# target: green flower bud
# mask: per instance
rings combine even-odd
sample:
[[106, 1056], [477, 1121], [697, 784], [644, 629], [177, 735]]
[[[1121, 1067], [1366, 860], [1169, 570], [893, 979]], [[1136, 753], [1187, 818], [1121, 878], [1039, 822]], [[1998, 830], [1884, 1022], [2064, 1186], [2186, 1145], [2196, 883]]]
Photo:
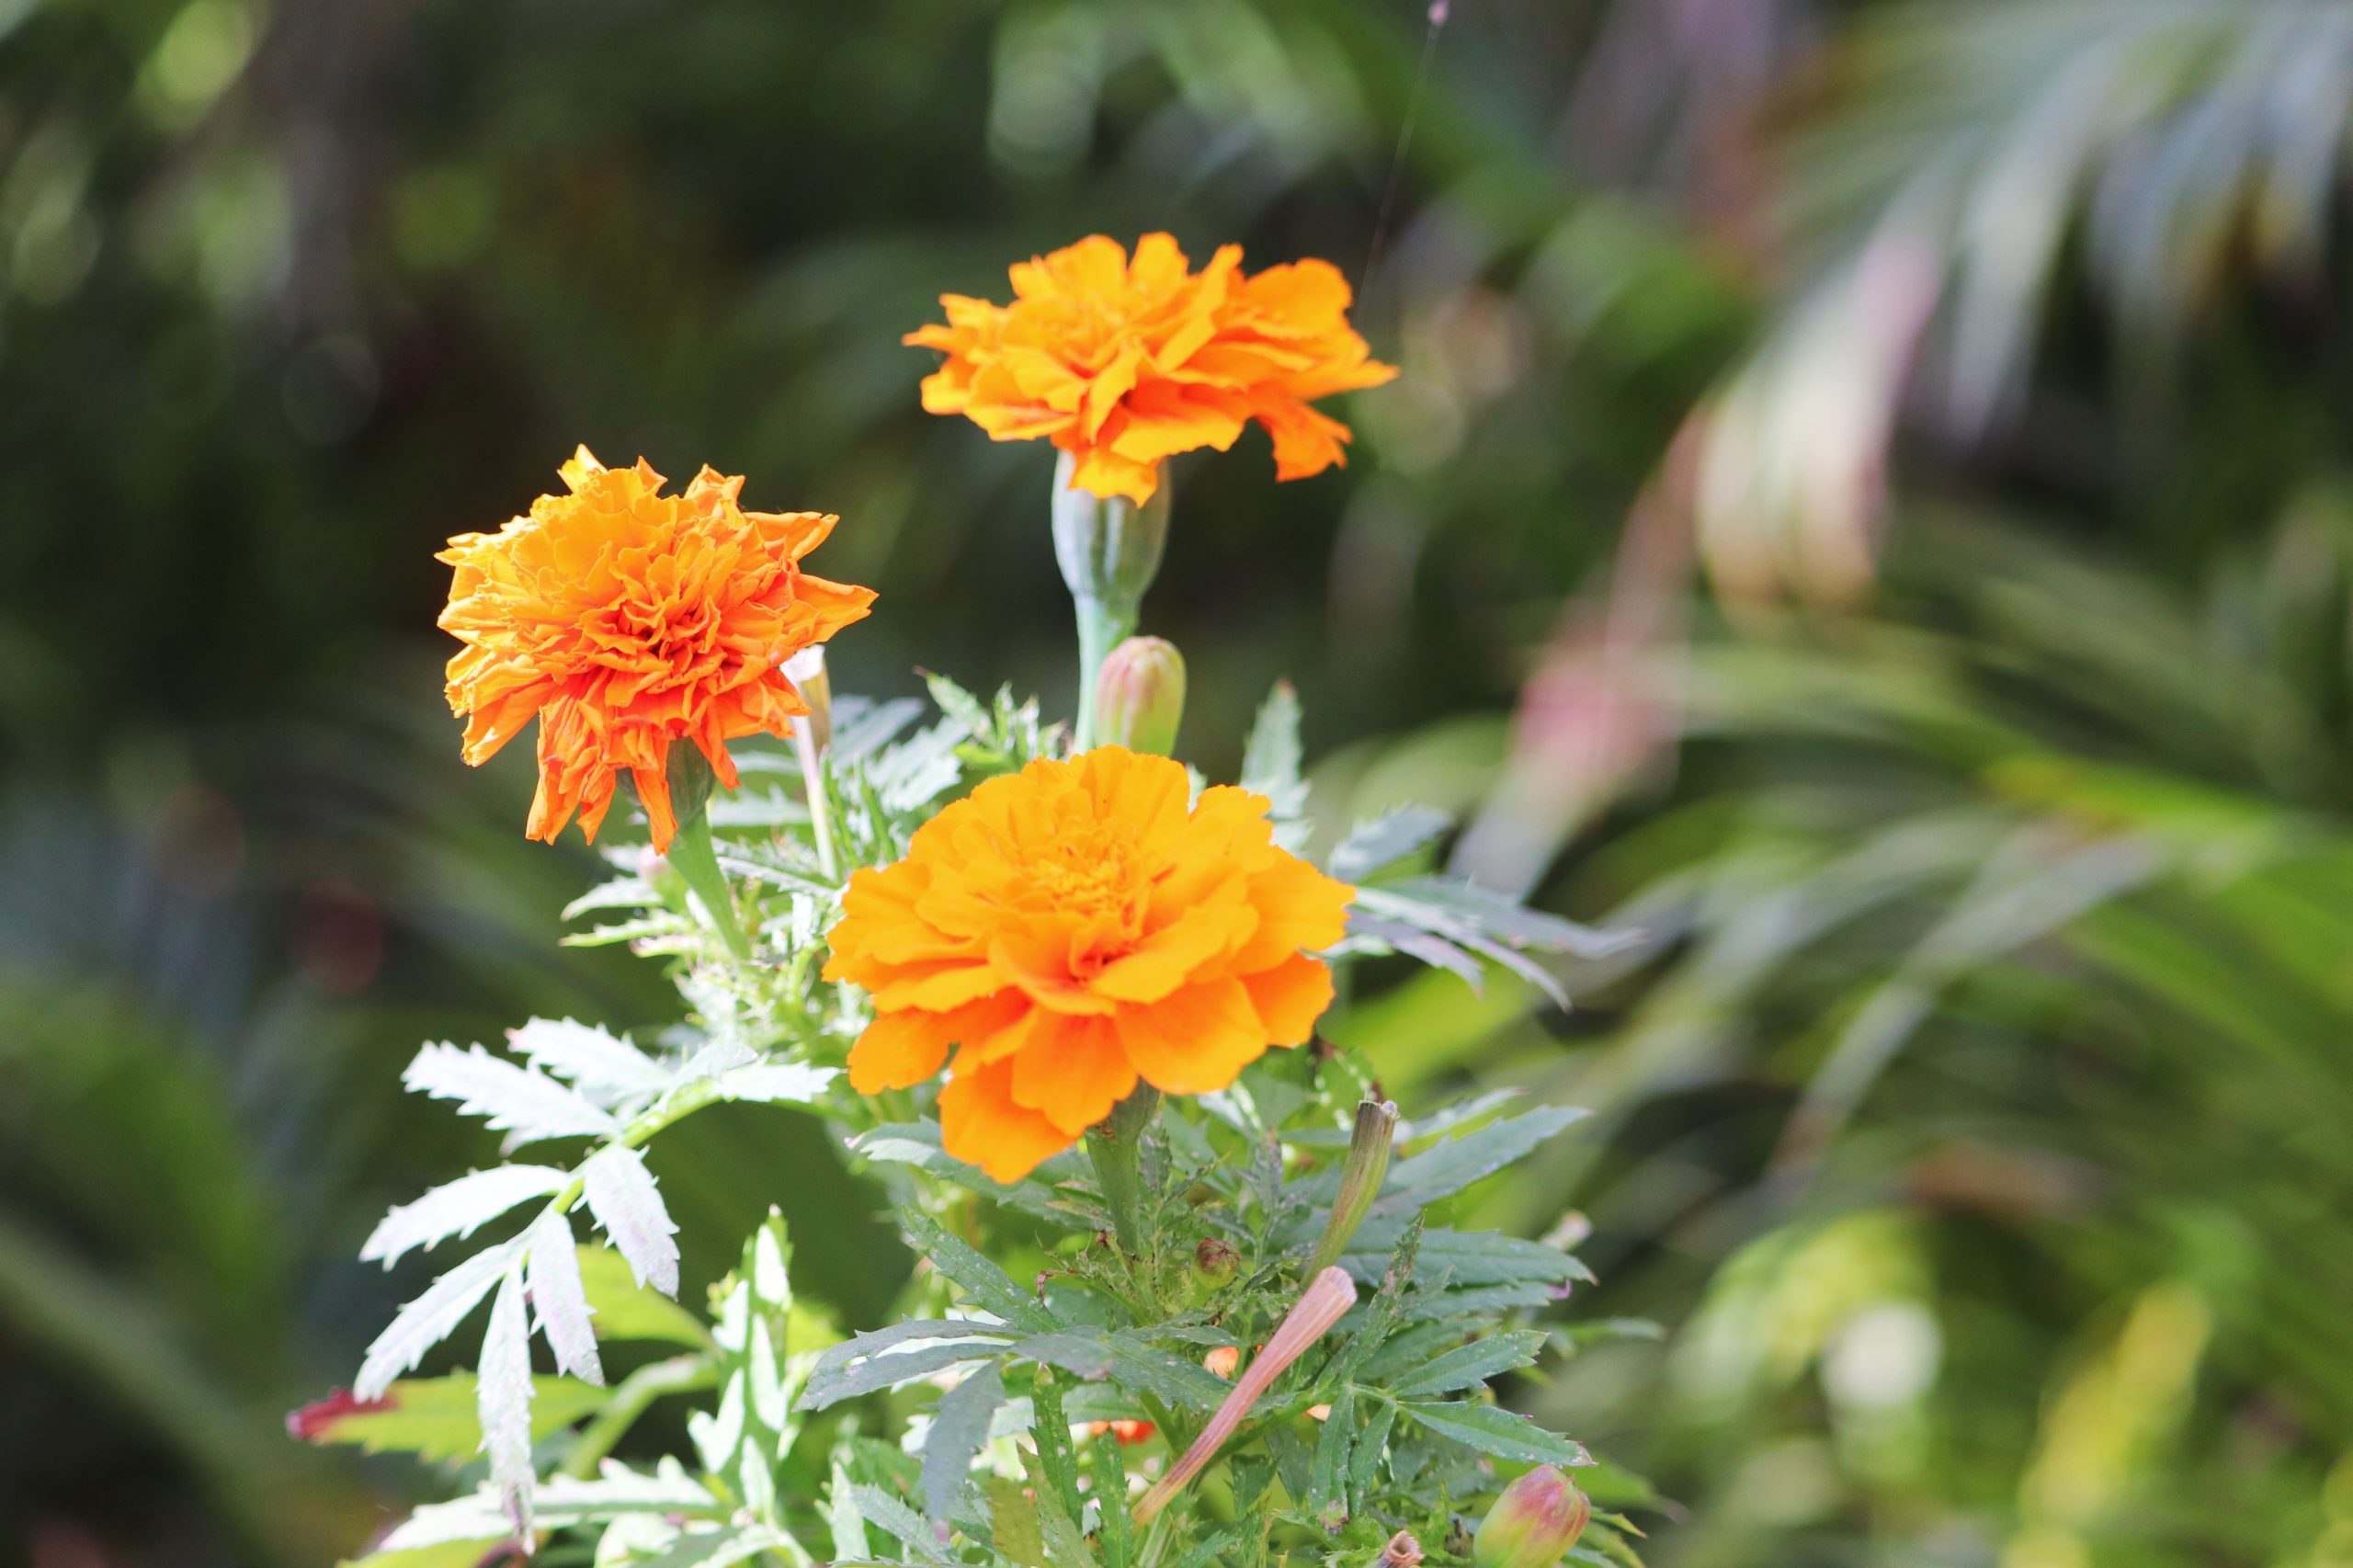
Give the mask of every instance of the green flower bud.
[[1069, 453], [1062, 454], [1053, 482], [1051, 521], [1057, 561], [1074, 597], [1080, 647], [1080, 676], [1074, 744], [1082, 751], [1097, 744], [1096, 700], [1098, 673], [1112, 647], [1134, 631], [1142, 596], [1158, 570], [1165, 542], [1171, 490], [1165, 478], [1142, 506], [1124, 497], [1101, 497], [1071, 485], [1076, 464]]
[[1231, 1244], [1216, 1237], [1207, 1237], [1199, 1242], [1195, 1251], [1194, 1268], [1202, 1282], [1211, 1287], [1221, 1287], [1233, 1279], [1238, 1270], [1239, 1254]]
[[1388, 1171], [1399, 1113], [1395, 1103], [1367, 1098], [1358, 1106], [1350, 1147], [1344, 1162], [1340, 1183], [1326, 1226], [1309, 1264], [1310, 1274], [1336, 1263], [1378, 1197]]
[[1556, 1468], [1547, 1465], [1528, 1471], [1506, 1487], [1478, 1528], [1471, 1552], [1474, 1568], [1552, 1568], [1577, 1540], [1590, 1519], [1590, 1501]]
[[1051, 517], [1056, 556], [1066, 583], [1076, 600], [1099, 603], [1131, 618], [1159, 568], [1165, 541], [1171, 491], [1165, 476], [1150, 500], [1141, 506], [1123, 496], [1102, 498], [1071, 484], [1075, 460], [1065, 452], [1060, 457], [1054, 480]]
[[1156, 637], [1129, 637], [1111, 651], [1100, 669], [1096, 692], [1096, 738], [1100, 744], [1120, 744], [1136, 752], [1162, 756], [1172, 755], [1186, 695], [1186, 666], [1176, 646]]

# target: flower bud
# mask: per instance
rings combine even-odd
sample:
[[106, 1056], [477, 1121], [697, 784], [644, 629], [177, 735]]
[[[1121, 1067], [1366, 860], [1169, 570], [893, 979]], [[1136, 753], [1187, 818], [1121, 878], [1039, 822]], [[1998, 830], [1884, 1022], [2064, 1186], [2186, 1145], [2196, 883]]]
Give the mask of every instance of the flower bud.
[[1374, 1561], [1374, 1568], [1419, 1568], [1425, 1555], [1417, 1540], [1409, 1531], [1401, 1529], [1392, 1535]]
[[1590, 1502], [1559, 1470], [1547, 1464], [1528, 1471], [1507, 1486], [1476, 1530], [1472, 1555], [1474, 1568], [1552, 1568], [1575, 1541], [1590, 1519]]
[[1165, 475], [1150, 500], [1141, 506], [1123, 496], [1099, 497], [1071, 483], [1076, 461], [1065, 452], [1058, 461], [1052, 494], [1052, 531], [1058, 562], [1070, 591], [1079, 601], [1099, 603], [1131, 618], [1157, 572], [1164, 550], [1169, 512], [1170, 488]]
[[1239, 1254], [1231, 1244], [1216, 1237], [1205, 1237], [1198, 1244], [1195, 1251], [1194, 1268], [1202, 1280], [1211, 1286], [1221, 1286], [1232, 1280], [1238, 1269]]
[[1327, 1224], [1308, 1267], [1311, 1274], [1336, 1263], [1377, 1199], [1387, 1174], [1399, 1112], [1395, 1103], [1367, 1098], [1358, 1104], [1351, 1142]]
[[1175, 645], [1156, 637], [1129, 637], [1113, 649], [1101, 666], [1096, 690], [1096, 739], [1098, 744], [1120, 744], [1135, 752], [1162, 756], [1172, 755], [1186, 695], [1186, 670], [1183, 658]]
[[814, 749], [821, 753], [829, 746], [831, 738], [830, 686], [823, 645], [812, 645], [787, 660], [782, 672], [811, 710], [805, 720]]

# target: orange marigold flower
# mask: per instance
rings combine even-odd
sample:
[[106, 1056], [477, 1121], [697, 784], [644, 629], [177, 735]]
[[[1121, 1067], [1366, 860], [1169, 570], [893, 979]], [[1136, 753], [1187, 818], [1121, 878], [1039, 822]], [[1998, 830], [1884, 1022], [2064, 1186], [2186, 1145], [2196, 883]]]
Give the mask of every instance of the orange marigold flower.
[[569, 494], [541, 496], [497, 532], [457, 535], [438, 559], [455, 567], [449, 602], [438, 623], [466, 645], [449, 662], [447, 695], [453, 711], [469, 717], [462, 755], [480, 765], [538, 717], [540, 778], [526, 832], [551, 843], [577, 810], [584, 834], [593, 841], [623, 769], [631, 771], [652, 824], [654, 847], [665, 850], [676, 830], [665, 767], [672, 742], [691, 738], [726, 788], [738, 781], [725, 742], [761, 731], [783, 736], [808, 707], [782, 670], [787, 659], [868, 613], [873, 592], [806, 575], [797, 564], [837, 523], [831, 514], [746, 512], [737, 502], [743, 480], [704, 468], [680, 495], [662, 495], [665, 480], [642, 460], [633, 469], [608, 470], [583, 446], [560, 472]]
[[946, 1151], [1001, 1181], [1016, 1180], [1074, 1142], [1142, 1082], [1174, 1095], [1221, 1090], [1270, 1047], [1302, 1044], [1335, 994], [1328, 967], [1309, 954], [1340, 940], [1353, 891], [1273, 844], [1266, 798], [1231, 786], [1211, 787], [1191, 805], [1187, 770], [1176, 761], [1108, 746], [986, 782], [917, 831], [904, 861], [853, 875], [824, 974], [870, 991], [878, 1015], [848, 1055], [849, 1080], [861, 1094], [915, 1085], [937, 1074], [959, 1048], [938, 1106]]
[[998, 440], [1044, 437], [1076, 460], [1072, 483], [1100, 496], [1125, 495], [1142, 505], [1158, 485], [1158, 464], [1172, 455], [1207, 446], [1224, 451], [1253, 419], [1272, 436], [1279, 480], [1302, 478], [1343, 461], [1348, 427], [1308, 406], [1314, 399], [1389, 381], [1395, 368], [1370, 359], [1366, 341], [1347, 324], [1350, 288], [1336, 267], [1313, 258], [1245, 276], [1238, 245], [1222, 245], [1198, 275], [1169, 234], [1154, 233], [1138, 242], [1132, 259], [1117, 242], [1098, 235], [1009, 269], [1015, 299], [1007, 307], [955, 294], [941, 297], [948, 321], [909, 334], [904, 343], [943, 350], [948, 358], [923, 384], [924, 407], [936, 414], [964, 414]]

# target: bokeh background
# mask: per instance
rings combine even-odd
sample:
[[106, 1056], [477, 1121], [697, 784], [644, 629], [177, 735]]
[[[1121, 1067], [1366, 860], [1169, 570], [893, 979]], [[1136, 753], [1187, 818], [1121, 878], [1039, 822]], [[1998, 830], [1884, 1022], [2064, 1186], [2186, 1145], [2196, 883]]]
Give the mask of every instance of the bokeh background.
[[[1660, 1568], [1873, 1562], [2018, 1567], [2353, 1563], [2353, 610], [2346, 202], [2353, 6], [2319, 0], [1455, 0], [1437, 28], [1415, 0], [0, 0], [0, 1558], [49, 1567], [333, 1561], [434, 1478], [287, 1442], [282, 1412], [340, 1381], [411, 1280], [352, 1260], [381, 1210], [489, 1151], [394, 1083], [420, 1039], [481, 1039], [533, 1013], [659, 1023], [668, 991], [645, 965], [551, 941], [590, 857], [521, 841], [528, 746], [471, 773], [439, 699], [438, 540], [521, 507], [572, 449], [749, 473], [753, 504], [841, 512], [819, 568], [882, 592], [835, 662], [844, 689], [913, 692], [918, 665], [1068, 699], [1069, 642], [1042, 517], [1048, 459], [917, 411], [927, 356], [895, 346], [943, 290], [1002, 294], [1006, 263], [1095, 231], [1331, 258], [1361, 285], [1358, 322], [1403, 377], [1339, 408], [1358, 433], [1348, 472], [1277, 488], [1262, 443], [1181, 466], [1171, 560], [1146, 613], [1193, 661], [1188, 752], [1219, 772], [1274, 676], [1299, 682], [1327, 815], [1420, 800], [1464, 813], [1457, 867], [1560, 911], [1646, 934], [1561, 1014], [1516, 984], [1391, 972], [1336, 1029], [1411, 1107], [1500, 1082], [1598, 1112], [1535, 1170], [1486, 1195], [1487, 1218], [1529, 1233], [1588, 1225], [1601, 1280], [1562, 1316], [1654, 1321], [1513, 1397], [1658, 1483], [1647, 1555]], [[812, 1125], [731, 1109], [656, 1161], [690, 1238], [719, 1247], [774, 1193], [793, 1220], [803, 1288], [870, 1322], [907, 1262]]]

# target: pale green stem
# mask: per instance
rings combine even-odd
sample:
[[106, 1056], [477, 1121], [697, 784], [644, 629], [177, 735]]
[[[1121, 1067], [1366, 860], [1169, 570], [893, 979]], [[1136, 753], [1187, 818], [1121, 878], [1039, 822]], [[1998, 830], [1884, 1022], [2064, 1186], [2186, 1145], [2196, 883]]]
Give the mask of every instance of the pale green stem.
[[823, 877], [829, 881], [838, 881], [839, 873], [832, 824], [829, 792], [824, 784], [812, 720], [800, 716], [790, 721], [811, 818], [813, 838]]
[[[630, 1148], [640, 1148], [668, 1127], [722, 1097], [714, 1082], [707, 1079], [688, 1085], [631, 1122], [612, 1142]], [[550, 1202], [550, 1209], [558, 1213], [567, 1212], [585, 1194], [585, 1177], [577, 1176]]]
[[581, 1433], [559, 1470], [562, 1474], [584, 1480], [595, 1476], [597, 1467], [655, 1400], [672, 1394], [716, 1387], [716, 1369], [700, 1357], [688, 1356], [649, 1364], [637, 1369], [617, 1386], [602, 1411]]
[[1142, 1256], [1142, 1241], [1138, 1212], [1142, 1199], [1142, 1181], [1138, 1156], [1141, 1139], [1159, 1107], [1160, 1091], [1144, 1085], [1120, 1103], [1104, 1121], [1088, 1131], [1086, 1143], [1122, 1252], [1131, 1258]]
[[1075, 600], [1080, 648], [1080, 674], [1074, 749], [1082, 752], [1096, 744], [1097, 690], [1102, 665], [1113, 649], [1134, 631], [1139, 610], [1135, 605], [1114, 606], [1098, 597], [1080, 596]]
[[731, 889], [718, 864], [707, 814], [698, 813], [692, 821], [680, 823], [666, 855], [703, 906], [731, 955], [739, 960], [749, 961], [753, 948], [739, 923]]

